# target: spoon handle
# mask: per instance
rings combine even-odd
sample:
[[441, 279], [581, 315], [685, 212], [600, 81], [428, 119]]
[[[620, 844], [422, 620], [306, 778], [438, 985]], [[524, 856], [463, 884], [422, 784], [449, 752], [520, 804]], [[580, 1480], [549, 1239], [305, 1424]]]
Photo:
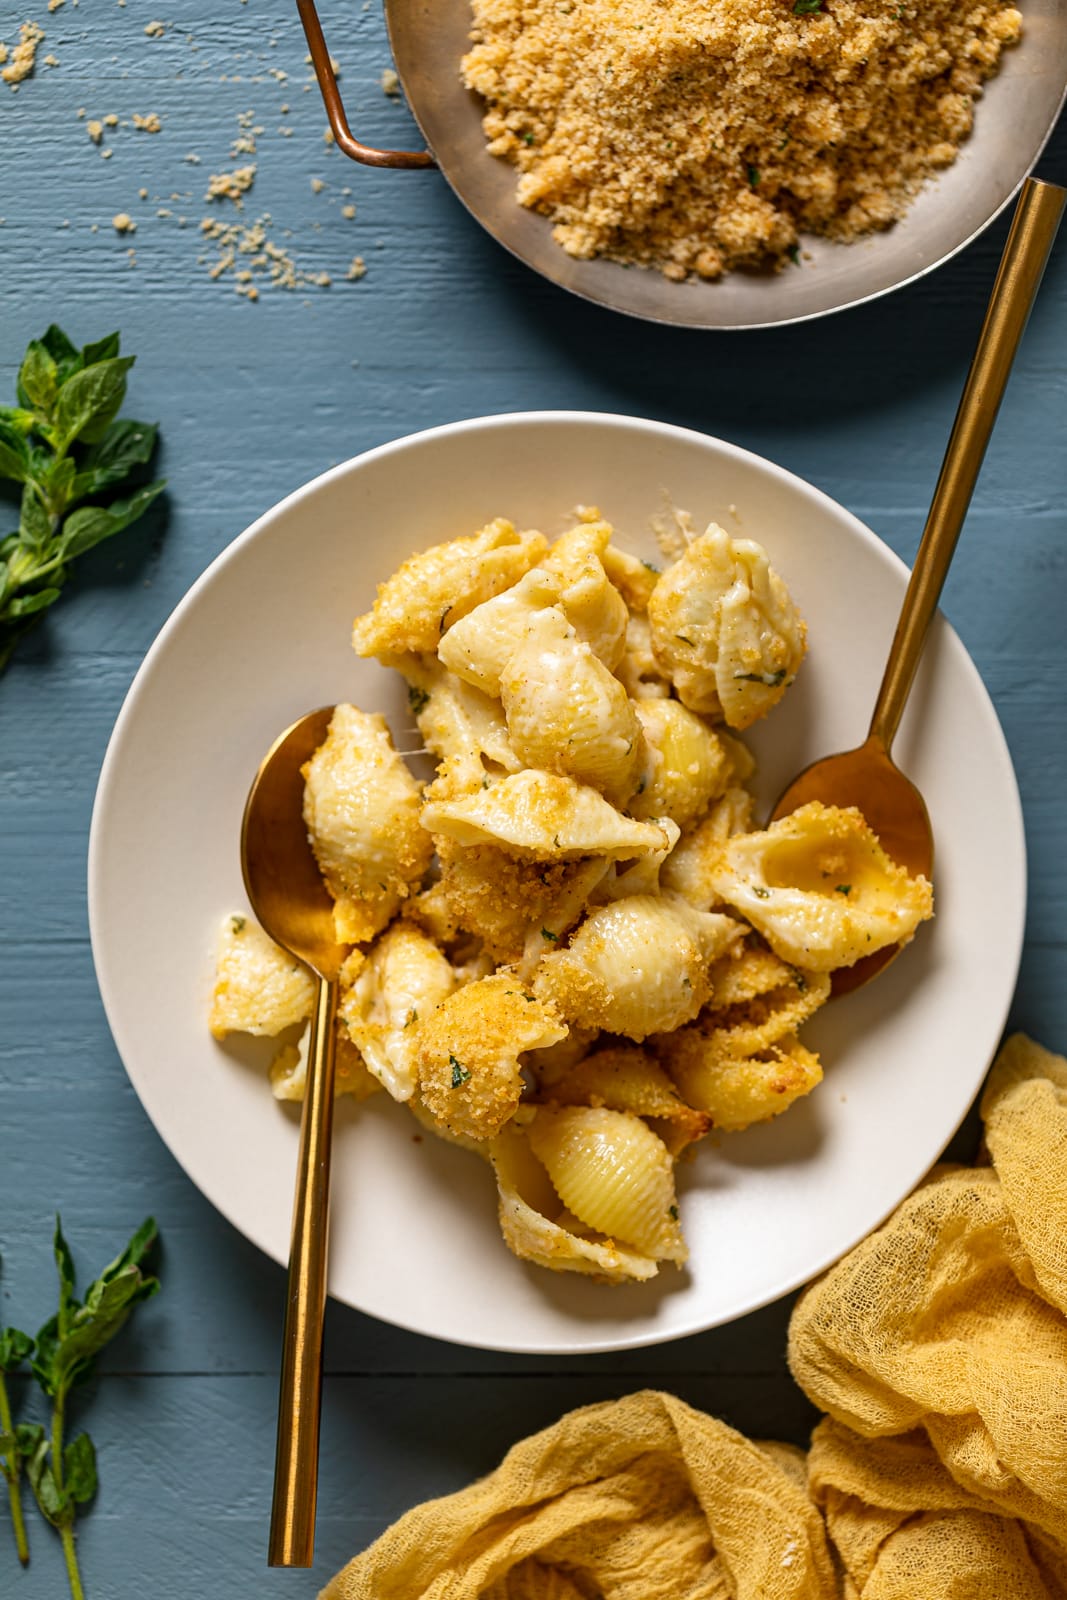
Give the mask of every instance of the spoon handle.
[[335, 1033], [338, 998], [337, 984], [320, 978], [315, 1011], [311, 1022], [294, 1207], [279, 1402], [274, 1485], [268, 1556], [269, 1566], [310, 1567], [313, 1561], [321, 1399], [323, 1322], [326, 1290], [328, 1211], [334, 1091]]
[[1018, 347], [1045, 267], [1067, 197], [1065, 189], [1029, 177], [1023, 186], [957, 414], [908, 586], [868, 734], [890, 751], [957, 542]]

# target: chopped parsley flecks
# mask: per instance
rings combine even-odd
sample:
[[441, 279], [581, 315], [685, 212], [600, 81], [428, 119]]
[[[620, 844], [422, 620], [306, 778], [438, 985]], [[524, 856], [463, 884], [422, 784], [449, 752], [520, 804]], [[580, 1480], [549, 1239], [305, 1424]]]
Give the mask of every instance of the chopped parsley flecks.
[[427, 691], [415, 685], [410, 685], [408, 691], [408, 702], [412, 713], [416, 716], [422, 712], [428, 703], [429, 695]]
[[471, 1072], [454, 1055], [450, 1053], [449, 1060], [451, 1067], [451, 1088], [456, 1089], [471, 1078]]
[[747, 681], [761, 684], [768, 687], [779, 687], [786, 679], [787, 673], [785, 668], [772, 672], [758, 673], [734, 673], [734, 681]]

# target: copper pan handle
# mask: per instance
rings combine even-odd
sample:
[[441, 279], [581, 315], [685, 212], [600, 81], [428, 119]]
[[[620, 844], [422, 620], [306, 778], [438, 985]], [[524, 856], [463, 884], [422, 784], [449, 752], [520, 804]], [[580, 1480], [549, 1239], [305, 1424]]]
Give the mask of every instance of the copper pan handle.
[[428, 150], [419, 152], [384, 150], [363, 144], [351, 134], [337, 82], [313, 0], [297, 0], [297, 6], [307, 40], [313, 65], [336, 144], [349, 157], [369, 166], [411, 169], [433, 167], [437, 164]]

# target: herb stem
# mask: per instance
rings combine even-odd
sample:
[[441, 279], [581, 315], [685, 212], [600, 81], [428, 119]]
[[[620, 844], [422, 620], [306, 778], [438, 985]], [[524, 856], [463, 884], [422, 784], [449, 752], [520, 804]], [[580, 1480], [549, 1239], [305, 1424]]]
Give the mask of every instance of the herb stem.
[[[66, 1389], [61, 1386], [57, 1390], [54, 1398], [51, 1435], [52, 1471], [60, 1503], [65, 1501], [64, 1462], [64, 1436]], [[71, 1592], [72, 1600], [85, 1600], [76, 1553], [73, 1530], [74, 1511], [71, 1503], [65, 1509], [63, 1520], [58, 1525]], [[61, 1326], [66, 1319], [61, 1317]]]
[[73, 1529], [71, 1523], [66, 1523], [60, 1527], [60, 1533], [72, 1600], [85, 1600], [76, 1553]]
[[[20, 1476], [18, 1455], [13, 1443], [6, 1454], [9, 1503], [18, 1558], [23, 1567], [29, 1564], [29, 1549], [21, 1502], [19, 1484]], [[10, 1436], [14, 1433], [11, 1409], [4, 1374], [0, 1370], [0, 1432]]]

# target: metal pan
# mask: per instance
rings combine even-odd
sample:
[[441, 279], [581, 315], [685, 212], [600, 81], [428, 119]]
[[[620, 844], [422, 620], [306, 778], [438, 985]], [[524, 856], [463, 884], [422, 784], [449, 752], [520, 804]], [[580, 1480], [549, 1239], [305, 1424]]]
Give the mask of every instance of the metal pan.
[[373, 166], [438, 167], [463, 203], [494, 238], [541, 275], [584, 298], [640, 318], [695, 328], [758, 328], [803, 321], [876, 298], [933, 270], [968, 244], [1004, 209], [1038, 158], [1067, 96], [1067, 0], [1021, 0], [1025, 28], [1020, 46], [1007, 50], [977, 109], [974, 130], [953, 166], [927, 184], [900, 223], [847, 246], [804, 235], [802, 264], [772, 274], [733, 272], [718, 282], [671, 282], [654, 270], [627, 269], [605, 260], [576, 261], [553, 241], [549, 220], [520, 206], [515, 199], [516, 171], [509, 163], [489, 155], [481, 127], [482, 103], [460, 83], [459, 63], [468, 46], [470, 14], [465, 0], [385, 0], [385, 15], [397, 70], [410, 106], [430, 149], [420, 152], [382, 151], [363, 145], [351, 135], [313, 0], [296, 0], [337, 145], [354, 159]]

